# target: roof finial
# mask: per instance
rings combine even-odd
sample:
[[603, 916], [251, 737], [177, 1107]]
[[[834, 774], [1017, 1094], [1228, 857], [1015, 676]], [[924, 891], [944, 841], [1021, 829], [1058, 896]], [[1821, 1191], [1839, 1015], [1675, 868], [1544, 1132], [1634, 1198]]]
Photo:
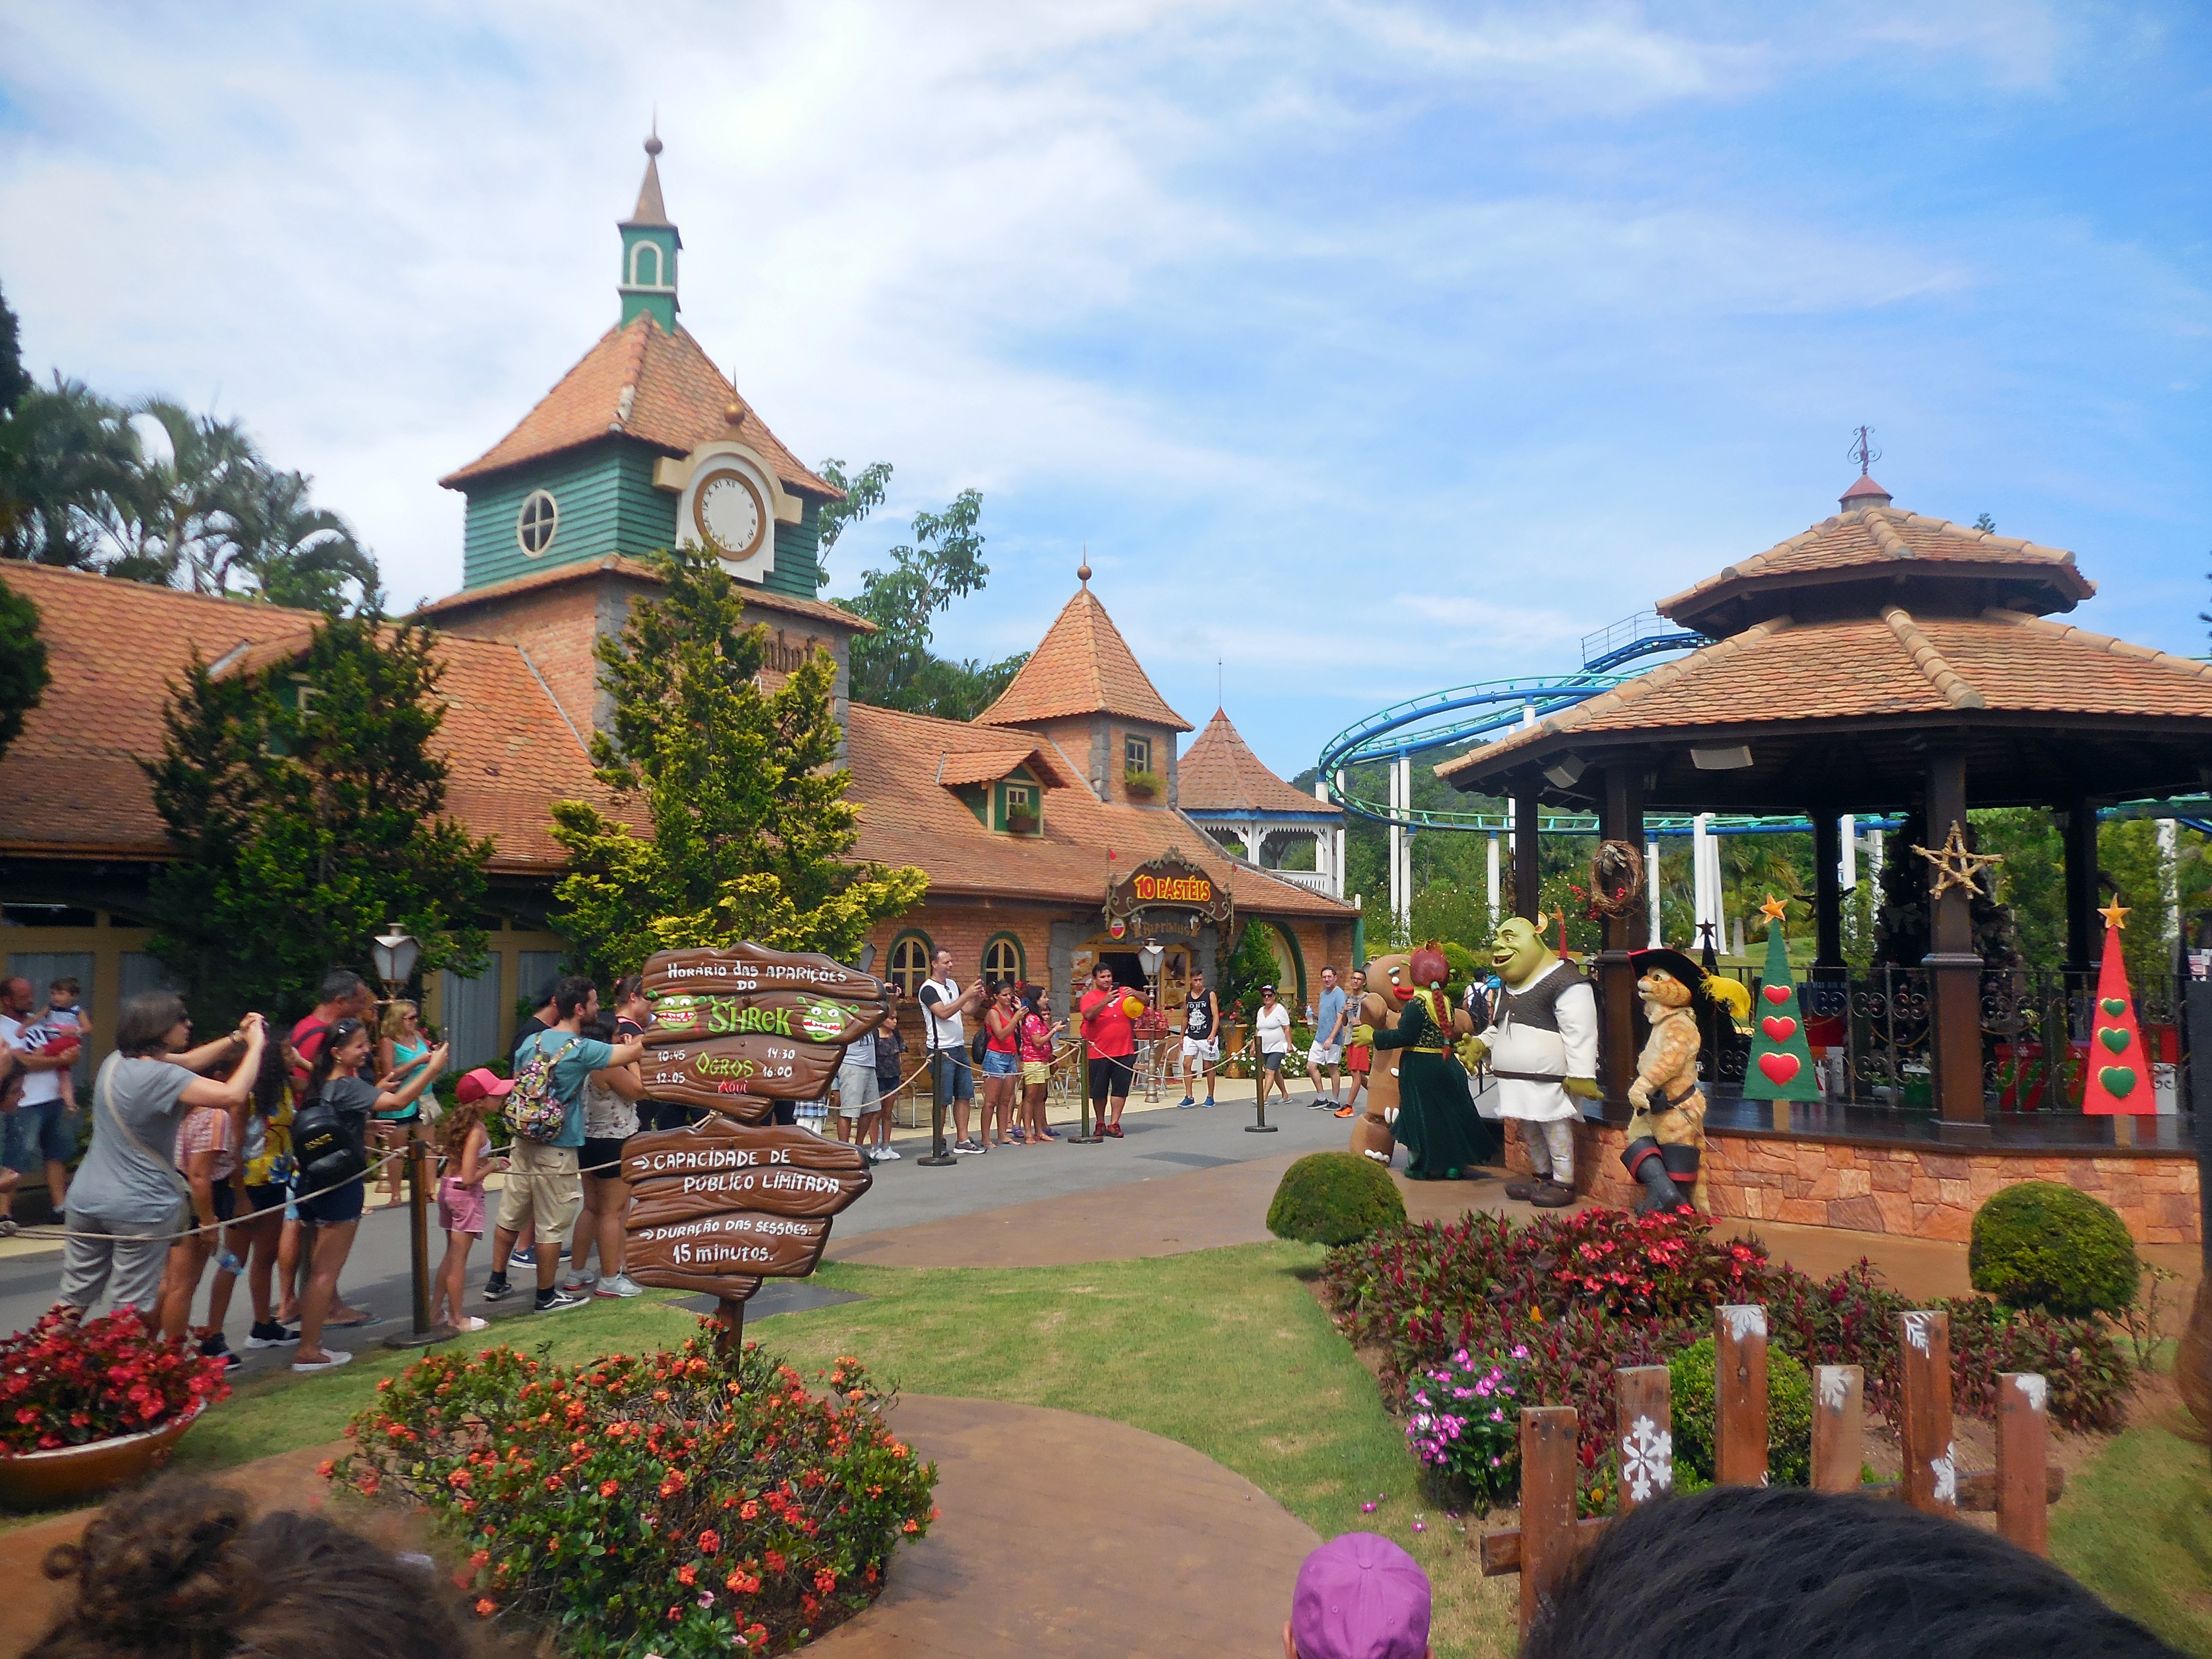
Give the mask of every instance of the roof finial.
[[1881, 457], [1881, 452], [1872, 447], [1870, 443], [1871, 428], [1863, 425], [1856, 428], [1856, 441], [1850, 453], [1852, 459], [1860, 461], [1862, 477], [1869, 476], [1871, 461]]
[[663, 145], [657, 135], [657, 104], [653, 107], [648, 138], [645, 141], [643, 148], [649, 157], [656, 157], [662, 152]]
[[1087, 541], [1083, 545], [1082, 562], [1079, 565], [1077, 574], [1083, 590], [1087, 592], [1087, 586], [1092, 574], [1087, 562]]

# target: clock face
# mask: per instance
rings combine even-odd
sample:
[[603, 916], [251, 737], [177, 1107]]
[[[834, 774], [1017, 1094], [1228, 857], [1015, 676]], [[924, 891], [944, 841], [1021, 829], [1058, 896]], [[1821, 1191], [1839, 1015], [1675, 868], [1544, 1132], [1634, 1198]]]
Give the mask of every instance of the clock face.
[[702, 538], [711, 538], [731, 561], [751, 558], [764, 541], [769, 515], [754, 483], [738, 471], [725, 470], [712, 473], [701, 483], [695, 496], [693, 511], [696, 527]]

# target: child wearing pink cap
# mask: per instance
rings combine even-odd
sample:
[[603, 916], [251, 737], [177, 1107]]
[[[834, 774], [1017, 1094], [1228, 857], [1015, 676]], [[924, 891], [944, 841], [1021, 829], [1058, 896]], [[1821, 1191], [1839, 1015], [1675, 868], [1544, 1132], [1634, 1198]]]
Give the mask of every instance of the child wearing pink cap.
[[1432, 1589], [1424, 1572], [1405, 1551], [1388, 1539], [1371, 1533], [1351, 1533], [1329, 1540], [1307, 1556], [1296, 1577], [1291, 1618], [1284, 1627], [1285, 1659], [1433, 1659], [1428, 1643]]
[[487, 1329], [489, 1321], [463, 1314], [467, 1259], [472, 1245], [484, 1232], [486, 1212], [483, 1182], [488, 1174], [507, 1168], [507, 1159], [492, 1158], [486, 1117], [499, 1109], [514, 1084], [485, 1068], [476, 1068], [459, 1078], [456, 1090], [457, 1107], [438, 1124], [444, 1167], [437, 1191], [440, 1225], [447, 1236], [447, 1250], [432, 1284], [431, 1325], [450, 1324], [456, 1332], [471, 1334]]

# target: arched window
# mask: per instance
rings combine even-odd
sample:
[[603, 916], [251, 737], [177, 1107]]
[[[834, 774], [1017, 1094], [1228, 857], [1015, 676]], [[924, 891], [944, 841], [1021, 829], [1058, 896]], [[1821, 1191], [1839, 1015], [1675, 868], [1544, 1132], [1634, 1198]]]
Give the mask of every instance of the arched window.
[[558, 506], [552, 494], [541, 489], [532, 491], [523, 502], [518, 516], [516, 534], [519, 544], [526, 556], [538, 557], [552, 545], [558, 528]]
[[889, 979], [897, 987], [902, 997], [913, 999], [922, 983], [929, 977], [933, 949], [927, 937], [915, 930], [900, 933], [893, 941], [890, 954]]
[[663, 286], [662, 272], [662, 251], [657, 245], [649, 241], [641, 240], [632, 246], [631, 287], [658, 288]]
[[1019, 983], [1026, 980], [1024, 955], [1020, 940], [1014, 934], [1003, 933], [994, 936], [985, 944], [981, 963], [981, 975], [986, 982], [994, 985], [1009, 981]]

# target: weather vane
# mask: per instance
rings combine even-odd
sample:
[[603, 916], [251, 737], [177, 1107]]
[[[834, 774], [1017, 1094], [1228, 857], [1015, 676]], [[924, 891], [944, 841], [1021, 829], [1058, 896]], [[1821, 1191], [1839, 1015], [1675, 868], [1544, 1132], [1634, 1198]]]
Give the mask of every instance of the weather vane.
[[1850, 459], [1856, 459], [1861, 466], [1863, 477], [1869, 476], [1872, 461], [1881, 458], [1881, 452], [1871, 446], [1871, 427], [1862, 425], [1856, 428], [1856, 441], [1849, 453]]

